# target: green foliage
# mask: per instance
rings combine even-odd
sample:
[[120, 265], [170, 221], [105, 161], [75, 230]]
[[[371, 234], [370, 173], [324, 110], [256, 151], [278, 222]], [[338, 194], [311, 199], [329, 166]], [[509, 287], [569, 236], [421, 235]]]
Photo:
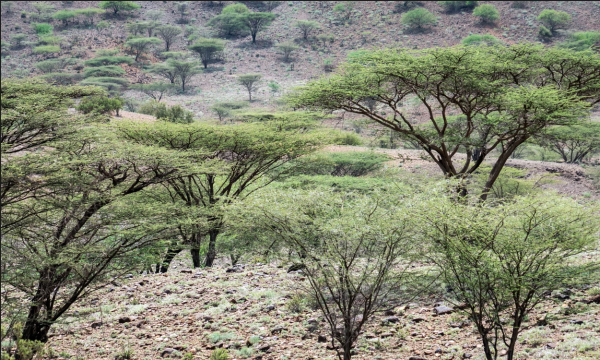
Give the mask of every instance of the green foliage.
[[550, 128], [545, 132], [537, 136], [538, 143], [545, 148], [560, 155], [563, 160], [568, 163], [579, 163], [588, 157], [592, 156], [600, 150], [600, 123], [590, 122], [585, 124], [570, 126], [561, 126]]
[[74, 73], [56, 72], [49, 72], [39, 77], [49, 83], [60, 85], [72, 85], [80, 81], [82, 78], [81, 74]]
[[237, 35], [247, 30], [247, 26], [243, 20], [244, 17], [249, 11], [245, 4], [236, 3], [227, 6], [223, 8], [221, 14], [215, 17], [208, 22], [208, 26], [210, 26], [218, 29], [224, 36], [229, 37]]
[[52, 13], [55, 9], [54, 5], [43, 2], [37, 2], [32, 5], [36, 9], [37, 13], [30, 13], [29, 15], [32, 20], [36, 21], [40, 21], [47, 22], [52, 20]]
[[241, 17], [249, 31], [252, 38], [252, 42], [255, 43], [258, 32], [263, 30], [270, 25], [273, 20], [277, 17], [277, 15], [269, 12], [265, 13], [261, 12], [253, 12], [245, 14]]
[[207, 68], [209, 64], [222, 56], [222, 52], [225, 47], [225, 41], [217, 39], [213, 39], [199, 38], [193, 45], [189, 47], [189, 49], [196, 52], [200, 57], [202, 63], [205, 69]]
[[275, 47], [282, 53], [284, 62], [289, 62], [292, 52], [300, 48], [294, 42], [290, 41], [283, 41], [285, 42], [278, 43]]
[[298, 160], [301, 174], [308, 175], [352, 176], [357, 177], [366, 175], [383, 167], [383, 162], [390, 160], [385, 154], [370, 152], [337, 152], [335, 153], [321, 153]]
[[105, 96], [94, 96], [90, 97], [86, 97], [82, 99], [76, 109], [81, 112], [85, 114], [93, 113], [98, 114], [105, 114], [110, 113], [114, 111], [118, 117], [119, 110], [123, 107], [123, 100], [118, 98], [109, 98]]
[[59, 45], [63, 40], [63, 38], [57, 36], [47, 35], [45, 36], [40, 36], [38, 43], [40, 45]]
[[77, 15], [82, 15], [85, 19], [86, 17], [88, 24], [93, 24], [94, 22], [94, 18], [98, 15], [104, 12], [102, 9], [94, 8], [90, 7], [90, 8], [77, 9], [75, 11]]
[[62, 21], [64, 26], [68, 25], [69, 21], [73, 19], [77, 16], [76, 12], [72, 10], [59, 10], [53, 15], [53, 19]]
[[596, 31], [590, 31], [588, 32], [578, 32], [571, 34], [567, 40], [560, 45], [562, 47], [567, 48], [578, 51], [584, 51], [590, 49], [596, 50], [596, 51], [600, 50], [600, 32]]
[[[500, 350], [497, 346], [501, 343], [495, 340], [498, 332], [506, 335], [508, 350], [507, 358], [512, 359], [520, 330], [527, 316], [535, 306], [546, 298], [546, 294], [588, 276], [598, 269], [597, 263], [576, 258], [596, 245], [599, 222], [594, 213], [598, 208], [581, 205], [574, 200], [545, 194], [539, 197], [523, 197], [504, 203], [490, 203], [476, 204], [458, 203], [447, 196], [440, 196], [420, 204], [423, 234], [423, 240], [418, 242], [422, 245], [423, 251], [440, 269], [445, 282], [452, 290], [456, 302], [467, 303], [466, 311], [482, 339], [486, 358], [492, 360]], [[499, 320], [507, 313], [513, 314], [509, 321]]]
[[490, 4], [483, 4], [474, 8], [473, 13], [474, 16], [479, 17], [482, 23], [494, 23], [500, 19], [500, 15], [498, 11], [494, 5]]
[[308, 37], [309, 39], [311, 33], [320, 28], [320, 26], [316, 21], [306, 20], [298, 20], [295, 25], [301, 32], [304, 40], [308, 40]]
[[84, 61], [84, 66], [96, 67], [109, 65], [128, 64], [128, 65], [133, 64], [134, 60], [132, 58], [125, 56], [101, 56], [95, 58]]
[[183, 32], [179, 27], [171, 25], [164, 25], [156, 28], [156, 35], [162, 38], [165, 43], [165, 51], [169, 52], [170, 46], [176, 38], [178, 36]]
[[[359, 114], [378, 124], [394, 130], [402, 138], [409, 139], [427, 151], [446, 174], [472, 174], [480, 165], [481, 161], [472, 161], [451, 167], [446, 165], [454, 162], [454, 149], [462, 148], [473, 159], [485, 158], [492, 148], [496, 150], [497, 138], [505, 143], [511, 139], [512, 147], [499, 149], [508, 158], [519, 145], [552, 126], [577, 123], [589, 115], [589, 103], [600, 103], [600, 79], [589, 75], [600, 72], [600, 56], [589, 52], [573, 52], [569, 50], [524, 44], [505, 47], [457, 47], [412, 51], [403, 49], [373, 51], [362, 56], [359, 63], [348, 63], [337, 73], [325, 79], [313, 81], [299, 91], [288, 96], [288, 103], [295, 108], [332, 111], [340, 109]], [[394, 104], [410, 104], [415, 102], [430, 107], [438, 107], [445, 117], [431, 113], [427, 122], [412, 123], [418, 118], [414, 106], [405, 106], [399, 113]], [[490, 173], [485, 187], [489, 190], [504, 164], [500, 157], [496, 169]], [[499, 77], [499, 71], [506, 72], [507, 77]], [[478, 107], [468, 106], [476, 100]], [[450, 98], [445, 97], [449, 91], [454, 95]], [[518, 76], [514, 78], [515, 72], [509, 69], [518, 70]], [[423, 76], [429, 80], [422, 82]]]
[[122, 88], [128, 85], [129, 83], [128, 79], [113, 77], [89, 77], [85, 79], [79, 84], [86, 85], [90, 85], [102, 87], [111, 93], [115, 95], [119, 95]]
[[231, 116], [233, 110], [238, 110], [243, 108], [248, 107], [248, 103], [244, 102], [219, 102], [211, 106], [210, 109], [216, 114], [220, 121], [222, 121], [230, 116]]
[[145, 38], [133, 38], [129, 40], [125, 43], [125, 46], [130, 48], [135, 54], [135, 61], [137, 61], [140, 55], [148, 51], [151, 46], [160, 44], [162, 42], [160, 39], [153, 37], [149, 37]]
[[221, 14], [244, 14], [249, 12], [249, 11], [248, 7], [244, 4], [240, 3], [236, 3], [228, 5], [222, 9]]
[[550, 9], [544, 9], [540, 14], [537, 19], [553, 33], [554, 33], [559, 29], [567, 28], [572, 20], [571, 15], [563, 11], [552, 10]]
[[10, 36], [10, 38], [13, 43], [13, 47], [18, 48], [22, 47], [23, 46], [23, 42], [27, 39], [27, 35], [25, 34], [15, 34]]
[[131, 1], [101, 1], [98, 5], [99, 8], [107, 10], [112, 10], [115, 15], [117, 15], [119, 11], [126, 11], [137, 10], [141, 6]]
[[130, 86], [131, 89], [139, 91], [145, 94], [151, 98], [156, 101], [161, 101], [162, 97], [174, 91], [174, 85], [162, 82], [154, 82], [156, 83], [144, 84], [134, 84]]
[[471, 9], [477, 6], [478, 5], [478, 1], [438, 1], [438, 4], [442, 6], [443, 9], [447, 12], [456, 12], [462, 9]]
[[87, 68], [84, 71], [84, 78], [95, 77], [117, 77], [121, 75], [125, 75], [127, 73], [121, 67], [114, 65], [106, 65], [102, 66]]
[[32, 25], [32, 26], [37, 35], [49, 35], [53, 33], [53, 26], [47, 23], [36, 23]]
[[538, 32], [539, 37], [543, 39], [552, 37], [553, 35], [552, 31], [547, 28], [546, 26], [542, 25], [540, 25]]
[[175, 123], [180, 123], [185, 124], [194, 122], [193, 115], [191, 112], [184, 109], [180, 106], [176, 105], [169, 107], [163, 103], [158, 102], [153, 100], [142, 105], [139, 111], [141, 113], [155, 116], [157, 119]]
[[333, 10], [339, 20], [344, 21], [349, 21], [351, 18], [354, 11], [354, 1], [344, 1], [339, 3], [334, 6]]
[[38, 54], [48, 54], [57, 53], [61, 51], [61, 50], [60, 46], [52, 45], [44, 45], [42, 46], [38, 46], [33, 49], [33, 53]]
[[37, 68], [44, 73], [49, 73], [58, 72], [64, 69], [67, 65], [75, 63], [72, 59], [64, 58], [58, 59], [51, 59], [39, 62], [35, 64], [36, 68]]
[[251, 103], [252, 99], [252, 92], [254, 92], [257, 88], [262, 76], [261, 74], [244, 74], [238, 76], [238, 82], [241, 86], [245, 87], [248, 92], [249, 96], [249, 100]]
[[469, 46], [470, 45], [482, 45], [489, 46], [496, 45], [501, 43], [499, 39], [494, 36], [490, 34], [486, 34], [482, 35], [478, 34], [471, 34], [461, 40], [461, 44]]
[[228, 360], [230, 359], [228, 351], [225, 349], [216, 349], [211, 352], [209, 359], [210, 360]]
[[234, 334], [225, 332], [224, 333], [218, 332], [214, 332], [210, 334], [209, 333], [208, 338], [211, 343], [216, 343], [233, 339], [235, 337]]
[[343, 132], [335, 136], [332, 140], [333, 143], [339, 145], [359, 146], [363, 143], [362, 142], [361, 138], [356, 134], [351, 132]]
[[406, 26], [412, 29], [421, 29], [426, 26], [435, 25], [437, 22], [435, 15], [431, 13], [425, 8], [418, 8], [416, 9], [410, 10], [401, 16], [401, 23]]

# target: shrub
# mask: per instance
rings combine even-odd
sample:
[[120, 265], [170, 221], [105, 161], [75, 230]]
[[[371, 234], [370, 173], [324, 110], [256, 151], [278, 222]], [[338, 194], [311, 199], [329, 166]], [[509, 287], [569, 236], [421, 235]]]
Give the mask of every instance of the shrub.
[[84, 71], [84, 78], [95, 77], [117, 77], [121, 75], [125, 75], [127, 73], [121, 67], [114, 65], [108, 65], [104, 66], [86, 68]]
[[57, 53], [61, 51], [60, 47], [55, 45], [45, 45], [41, 46], [38, 46], [33, 49], [33, 53], [38, 54], [44, 54]]
[[171, 107], [157, 101], [152, 100], [152, 101], [146, 103], [141, 106], [139, 112], [145, 114], [154, 116], [158, 119], [170, 122], [179, 123], [191, 123], [194, 121], [192, 112], [186, 110], [179, 105], [175, 105]]
[[16, 35], [12, 35], [10, 38], [13, 43], [13, 47], [15, 48], [19, 48], [23, 46], [24, 41], [27, 39], [27, 35], [25, 34], [14, 34]]
[[80, 81], [82, 77], [81, 74], [74, 73], [54, 72], [48, 73], [39, 77], [48, 82], [59, 85], [72, 85]]
[[548, 38], [552, 37], [553, 34], [552, 33], [548, 28], [543, 25], [540, 25], [538, 32], [539, 37], [542, 38]]
[[38, 44], [41, 45], [59, 45], [62, 41], [63, 40], [62, 38], [57, 36], [48, 35], [46, 36], [41, 36], [38, 41]]
[[123, 102], [120, 98], [109, 98], [105, 96], [84, 97], [76, 108], [79, 111], [85, 114], [93, 113], [98, 114], [106, 114], [115, 111], [116, 115], [119, 116], [119, 110], [122, 108]]
[[299, 48], [300, 47], [296, 45], [291, 41], [286, 41], [276, 45], [276, 47], [283, 55], [283, 61], [285, 62], [289, 62], [292, 52], [293, 52]]
[[44, 73], [47, 73], [56, 72], [60, 70], [64, 69], [65, 66], [71, 63], [72, 63], [71, 59], [66, 59], [62, 58], [60, 59], [52, 59], [38, 62], [35, 66], [41, 71]]
[[513, 8], [524, 9], [528, 7], [530, 2], [531, 1], [511, 1], [511, 7]]
[[318, 23], [314, 21], [306, 20], [300, 20], [296, 22], [295, 26], [300, 29], [301, 32], [304, 40], [308, 40], [309, 37], [312, 32], [316, 30], [320, 27]]
[[131, 64], [135, 61], [131, 58], [126, 56], [101, 56], [89, 60], [83, 61], [85, 66], [95, 67], [107, 65], [130, 64]]
[[222, 52], [225, 47], [225, 41], [217, 39], [213, 39], [199, 38], [194, 45], [189, 47], [190, 50], [195, 51], [199, 55], [204, 68], [207, 68], [209, 64], [213, 62], [222, 56]]
[[69, 20], [74, 19], [77, 15], [76, 11], [70, 10], [59, 10], [61, 11], [57, 11], [53, 16], [53, 19], [62, 21], [65, 26], [69, 24]]
[[48, 35], [53, 33], [53, 26], [47, 23], [35, 23], [34, 25], [33, 23], [33, 28], [37, 35]]
[[435, 25], [437, 22], [435, 15], [431, 13], [425, 8], [418, 8], [409, 11], [405, 13], [401, 16], [401, 23], [406, 26], [412, 29], [421, 29], [426, 26]]
[[438, 4], [442, 6], [446, 12], [455, 12], [465, 8], [470, 9], [471, 9], [478, 5], [478, 1], [438, 1]]
[[461, 43], [466, 46], [471, 45], [484, 45], [489, 46], [493, 45], [501, 43], [500, 42], [500, 40], [490, 34], [486, 34], [482, 35], [478, 34], [472, 34], [462, 39]]
[[362, 140], [361, 139], [357, 134], [350, 132], [346, 132], [341, 134], [334, 137], [333, 139], [333, 143], [339, 145], [343, 145], [358, 146], [362, 144]]
[[494, 5], [488, 4], [483, 4], [476, 7], [473, 11], [473, 15], [480, 18], [481, 23], [493, 23], [499, 20], [500, 16], [498, 11]]
[[343, 152], [341, 153], [333, 153], [319, 154], [301, 159], [299, 161], [302, 173], [306, 175], [320, 175], [343, 176], [355, 176], [353, 177], [363, 176], [371, 172], [382, 168], [384, 162], [390, 159], [384, 154], [372, 152]]
[[572, 20], [571, 15], [563, 11], [552, 10], [550, 9], [544, 9], [540, 14], [537, 19], [553, 33], [557, 32], [555, 30], [566, 28]]
[[585, 51], [583, 50], [598, 48], [600, 45], [600, 32], [594, 31], [588, 32], [578, 32], [573, 34], [562, 44], [559, 46], [579, 51]]
[[115, 16], [120, 11], [127, 11], [139, 9], [141, 6], [131, 1], [101, 1], [98, 5], [99, 8], [107, 10], [112, 10]]
[[215, 349], [211, 354], [209, 360], [229, 360], [230, 358], [227, 350], [225, 349]]

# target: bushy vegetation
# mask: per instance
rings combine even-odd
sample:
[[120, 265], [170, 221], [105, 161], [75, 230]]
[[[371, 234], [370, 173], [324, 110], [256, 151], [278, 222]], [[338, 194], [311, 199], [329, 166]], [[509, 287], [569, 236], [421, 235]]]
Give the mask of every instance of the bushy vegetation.
[[550, 9], [544, 9], [537, 18], [553, 35], [557, 30], [566, 28], [570, 25], [572, 18], [569, 14], [563, 11], [552, 10]]
[[483, 4], [474, 8], [473, 15], [479, 18], [482, 23], [493, 23], [499, 20], [500, 16], [498, 11], [494, 5], [490, 4]]
[[117, 116], [119, 115], [119, 110], [122, 108], [123, 102], [121, 99], [115, 98], [109, 98], [105, 96], [93, 96], [82, 99], [77, 107], [77, 110], [85, 114], [93, 113], [100, 114], [106, 114], [110, 113], [114, 111]]
[[421, 29], [424, 27], [436, 24], [437, 20], [435, 16], [426, 9], [424, 8], [418, 8], [416, 9], [410, 10], [402, 15], [401, 20], [403, 25], [413, 29]]
[[175, 123], [190, 123], [194, 121], [192, 112], [186, 110], [178, 105], [170, 106], [170, 107], [163, 103], [156, 101], [150, 101], [150, 102], [143, 104], [138, 112], [145, 114], [152, 115], [159, 119]]
[[462, 39], [461, 42], [464, 45], [484, 45], [489, 46], [499, 44], [501, 43], [499, 39], [498, 39], [494, 36], [490, 34], [486, 34], [482, 35], [478, 34], [472, 34]]

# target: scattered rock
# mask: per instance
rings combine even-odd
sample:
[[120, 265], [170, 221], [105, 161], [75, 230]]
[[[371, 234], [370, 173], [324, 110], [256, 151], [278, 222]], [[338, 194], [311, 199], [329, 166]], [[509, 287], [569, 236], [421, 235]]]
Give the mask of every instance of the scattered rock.
[[266, 344], [261, 345], [258, 349], [262, 352], [266, 352], [270, 349], [270, 345]]
[[390, 317], [386, 317], [383, 321], [385, 323], [392, 323], [394, 324], [399, 322], [400, 321], [398, 317], [396, 316], [388, 316]]
[[382, 338], [388, 338], [393, 336], [393, 334], [389, 332], [385, 332], [387, 333], [383, 333], [379, 336]]
[[91, 328], [94, 329], [101, 327], [103, 324], [102, 322], [98, 321], [91, 323]]
[[410, 360], [427, 360], [426, 358], [419, 356], [411, 356], [407, 359]]
[[596, 295], [584, 300], [583, 302], [587, 304], [596, 303], [596, 304], [600, 304], [600, 294], [599, 294], [597, 295]]
[[275, 306], [273, 305], [269, 305], [267, 306], [263, 309], [267, 312], [269, 312], [275, 310]]
[[161, 357], [165, 357], [165, 355], [169, 355], [169, 356], [175, 352], [176, 350], [173, 348], [165, 348], [161, 354]]
[[442, 354], [443, 352], [444, 351], [440, 348], [437, 348], [435, 351], [436, 354]]
[[164, 289], [163, 292], [164, 294], [168, 294], [167, 295], [172, 293], [172, 291], [168, 289]]
[[443, 305], [437, 307], [435, 307], [434, 310], [437, 315], [441, 315], [448, 314], [452, 313], [454, 310], [453, 308]]
[[392, 316], [396, 315], [396, 312], [393, 310], [386, 310], [384, 313], [385, 316]]
[[576, 325], [582, 325], [584, 322], [581, 320], [571, 320], [570, 323]]
[[307, 323], [310, 324], [316, 324], [318, 323], [317, 319], [313, 318], [311, 318], [307, 320]]
[[426, 318], [422, 317], [414, 317], [412, 320], [412, 322], [418, 323], [426, 320]]
[[280, 332], [286, 329], [286, 328], [282, 326], [278, 326], [276, 327], [271, 330], [271, 334], [273, 335], [278, 333], [282, 333]]
[[128, 274], [124, 277], [127, 279], [129, 279], [133, 278], [133, 274]]
[[124, 317], [120, 317], [118, 320], [119, 323], [127, 323], [131, 322], [131, 318], [127, 316], [122, 316]]
[[322, 335], [318, 335], [317, 340], [320, 343], [325, 343], [327, 342], [327, 338], [326, 337]]
[[472, 358], [472, 354], [466, 353], [464, 353], [463, 356], [464, 359], [467, 359]]
[[184, 269], [179, 271], [181, 272], [179, 273], [186, 273], [191, 274], [192, 272], [192, 270], [190, 269]]
[[556, 348], [556, 344], [552, 343], [549, 343], [544, 346], [548, 349], [554, 349]]
[[507, 350], [504, 349], [500, 351], [499, 355], [502, 356], [506, 356], [507, 354]]

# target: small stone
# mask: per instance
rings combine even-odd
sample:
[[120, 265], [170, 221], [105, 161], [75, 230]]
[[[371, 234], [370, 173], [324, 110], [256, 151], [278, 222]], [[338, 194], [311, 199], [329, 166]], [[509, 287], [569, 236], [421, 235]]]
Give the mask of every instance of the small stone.
[[103, 324], [102, 322], [98, 321], [91, 323], [91, 328], [94, 329], [101, 327]]
[[163, 293], [166, 294], [170, 294], [173, 292], [171, 290], [167, 289], [163, 290]]
[[507, 350], [504, 349], [500, 351], [499, 355], [502, 356], [506, 356], [507, 354]]
[[552, 343], [549, 343], [544, 346], [548, 349], [554, 349], [556, 348], [556, 344]]
[[161, 357], [165, 357], [165, 355], [169, 355], [169, 356], [175, 352], [175, 349], [171, 348], [165, 348], [161, 354]]
[[429, 350], [424, 350], [424, 355], [432, 355], [433, 353], [433, 351]]
[[422, 317], [414, 317], [412, 320], [413, 322], [418, 323], [426, 320], [426, 318]]
[[584, 322], [581, 320], [571, 320], [570, 323], [576, 325], [582, 325]]
[[464, 359], [467, 359], [472, 358], [472, 355], [468, 353], [464, 353], [463, 356]]
[[277, 333], [281, 333], [281, 331], [285, 330], [285, 327], [281, 326], [278, 326], [274, 328], [271, 331], [271, 333], [272, 335]]
[[127, 279], [129, 279], [133, 278], [133, 274], [128, 274], [124, 277]]
[[131, 322], [131, 318], [127, 316], [122, 316], [124, 317], [120, 317], [118, 320], [119, 323], [127, 323]]
[[441, 315], [448, 314], [452, 313], [454, 310], [453, 308], [443, 305], [437, 307], [435, 307], [434, 310], [437, 315]]
[[443, 352], [444, 351], [440, 348], [437, 348], [435, 351], [436, 354], [442, 354]]
[[187, 273], [191, 274], [192, 272], [192, 270], [188, 269], [184, 269], [179, 272], [181, 273]]
[[386, 310], [384, 313], [385, 316], [392, 316], [396, 315], [396, 312], [393, 310]]
[[382, 321], [385, 323], [398, 323], [400, 321], [398, 317], [396, 316], [389, 316]]
[[327, 338], [326, 337], [322, 335], [318, 335], [317, 340], [320, 343], [325, 343], [327, 342]]
[[307, 323], [310, 324], [316, 324], [318, 323], [317, 319], [313, 318], [311, 318], [307, 320]]
[[393, 334], [389, 332], [385, 332], [387, 333], [383, 333], [379, 336], [382, 338], [388, 338], [393, 336]]
[[411, 356], [407, 359], [410, 360], [427, 360], [426, 358], [419, 356]]
[[266, 344], [262, 345], [257, 349], [262, 352], [266, 352], [270, 349], [270, 345]]
[[265, 307], [264, 310], [268, 312], [275, 310], [275, 306], [273, 305], [269, 305]]

